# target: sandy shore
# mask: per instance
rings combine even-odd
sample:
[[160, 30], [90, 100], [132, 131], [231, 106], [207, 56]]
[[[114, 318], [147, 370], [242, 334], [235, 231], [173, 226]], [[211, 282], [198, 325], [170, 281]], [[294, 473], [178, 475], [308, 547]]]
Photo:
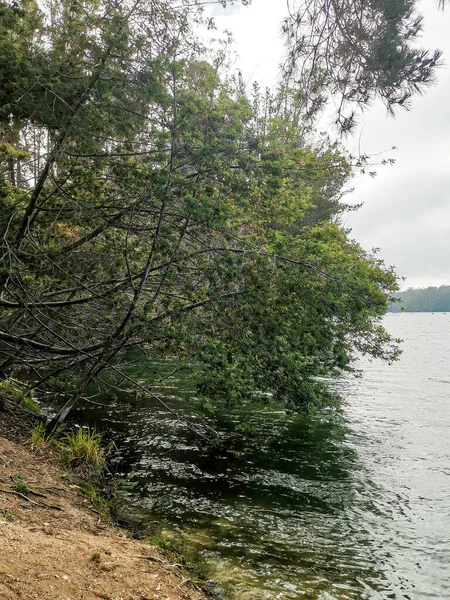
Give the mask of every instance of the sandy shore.
[[[80, 496], [77, 486], [68, 482], [63, 469], [46, 455], [29, 451], [23, 441], [15, 443], [14, 427], [10, 428], [5, 414], [0, 412], [0, 599], [5, 600], [28, 599], [55, 600], [204, 600], [208, 597], [197, 584], [190, 580], [183, 569], [172, 563], [149, 544], [132, 539], [126, 531], [108, 524], [95, 513], [87, 499]], [[29, 490], [28, 497], [17, 492], [17, 481], [23, 481]]]

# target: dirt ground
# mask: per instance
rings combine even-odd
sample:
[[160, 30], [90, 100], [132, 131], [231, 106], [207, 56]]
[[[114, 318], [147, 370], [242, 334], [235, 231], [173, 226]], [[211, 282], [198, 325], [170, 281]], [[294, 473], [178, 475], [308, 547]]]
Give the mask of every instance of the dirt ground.
[[[208, 597], [186, 575], [178, 566], [172, 564], [150, 545], [133, 539], [123, 530], [107, 525], [89, 506], [89, 501], [78, 494], [77, 487], [64, 479], [64, 470], [44, 455], [29, 452], [23, 444], [9, 441], [16, 438], [8, 428], [8, 439], [1, 434], [5, 432], [5, 417], [0, 411], [0, 600], [27, 599], [56, 600], [204, 600]], [[17, 481], [23, 481], [31, 491], [28, 496], [21, 497], [17, 491]]]

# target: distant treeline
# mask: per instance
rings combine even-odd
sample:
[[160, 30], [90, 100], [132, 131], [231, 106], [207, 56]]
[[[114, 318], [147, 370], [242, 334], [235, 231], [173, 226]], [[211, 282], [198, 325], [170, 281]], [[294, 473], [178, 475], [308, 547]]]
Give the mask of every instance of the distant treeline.
[[396, 293], [395, 296], [403, 301], [393, 303], [390, 307], [390, 312], [398, 312], [402, 310], [410, 312], [450, 312], [450, 285], [444, 286], [437, 287], [430, 287], [418, 289], [410, 289]]

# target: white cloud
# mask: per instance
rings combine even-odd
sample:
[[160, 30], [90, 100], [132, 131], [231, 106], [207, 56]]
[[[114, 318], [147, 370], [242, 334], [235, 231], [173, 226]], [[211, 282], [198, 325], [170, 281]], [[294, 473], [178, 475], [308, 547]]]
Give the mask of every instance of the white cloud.
[[239, 14], [241, 10], [241, 6], [240, 2], [235, 2], [231, 3], [227, 3], [226, 8], [219, 3], [215, 4], [210, 8], [210, 12], [211, 16], [216, 17], [227, 17], [234, 16]]

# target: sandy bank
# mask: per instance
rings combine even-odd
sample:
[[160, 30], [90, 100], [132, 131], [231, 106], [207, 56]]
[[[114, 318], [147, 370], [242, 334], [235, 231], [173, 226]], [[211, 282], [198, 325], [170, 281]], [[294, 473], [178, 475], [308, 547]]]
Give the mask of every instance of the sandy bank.
[[[123, 530], [106, 524], [89, 506], [89, 502], [78, 494], [77, 487], [64, 479], [65, 472], [45, 456], [29, 452], [23, 444], [13, 442], [14, 436], [5, 420], [5, 415], [0, 412], [0, 599], [5, 600], [27, 599], [56, 600], [203, 600], [207, 597], [196, 584], [188, 579], [185, 571], [170, 563], [152, 546], [133, 539]], [[27, 498], [17, 494], [17, 481], [24, 481], [30, 492]]]

